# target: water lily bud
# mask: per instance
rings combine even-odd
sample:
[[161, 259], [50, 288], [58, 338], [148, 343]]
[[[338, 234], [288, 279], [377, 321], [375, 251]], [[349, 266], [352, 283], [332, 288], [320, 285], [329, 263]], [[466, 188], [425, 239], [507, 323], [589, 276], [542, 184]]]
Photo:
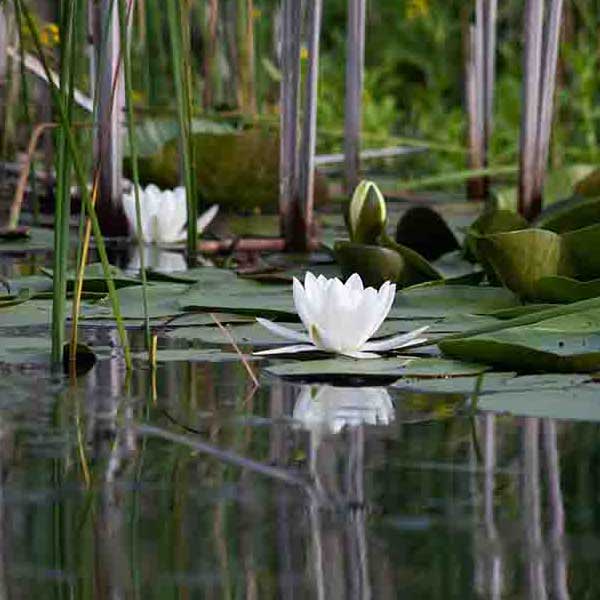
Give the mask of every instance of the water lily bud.
[[351, 201], [349, 211], [349, 228], [351, 241], [358, 243], [371, 244], [375, 243], [381, 234], [384, 233], [387, 219], [387, 211], [384, 197], [376, 184], [371, 181], [364, 180], [356, 187]]

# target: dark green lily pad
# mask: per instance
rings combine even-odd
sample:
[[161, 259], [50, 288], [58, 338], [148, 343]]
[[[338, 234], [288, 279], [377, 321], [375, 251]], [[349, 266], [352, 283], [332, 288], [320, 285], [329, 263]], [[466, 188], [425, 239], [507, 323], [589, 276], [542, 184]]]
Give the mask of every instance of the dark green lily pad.
[[543, 211], [534, 223], [535, 227], [549, 230], [559, 233], [576, 230], [600, 222], [600, 198], [585, 198], [581, 196], [573, 196], [555, 203], [550, 206]]
[[[83, 291], [89, 292], [108, 293], [108, 287], [104, 275], [104, 271], [101, 263], [92, 263], [87, 265], [84, 271], [83, 284]], [[114, 284], [117, 289], [124, 287], [135, 286], [141, 285], [141, 280], [127, 275], [122, 270], [115, 266], [110, 265], [110, 272], [112, 276]], [[75, 270], [70, 270], [67, 274], [67, 290], [74, 291], [77, 274]], [[42, 273], [51, 278], [53, 277], [53, 271], [49, 268], [40, 268]]]
[[596, 309], [549, 319], [530, 325], [506, 329], [499, 331], [466, 338], [441, 340], [438, 344], [445, 356], [460, 360], [476, 360], [499, 368], [515, 370], [521, 372], [592, 372], [600, 369], [600, 311]]
[[432, 208], [425, 206], [413, 206], [404, 213], [398, 222], [395, 235], [396, 242], [415, 251], [427, 260], [435, 260], [447, 253], [455, 250], [460, 247], [454, 234], [443, 218]]
[[600, 279], [582, 282], [568, 277], [555, 276], [551, 277], [544, 277], [537, 281], [536, 286], [536, 297], [540, 300], [557, 303], [568, 302], [575, 302], [586, 299], [600, 296]]

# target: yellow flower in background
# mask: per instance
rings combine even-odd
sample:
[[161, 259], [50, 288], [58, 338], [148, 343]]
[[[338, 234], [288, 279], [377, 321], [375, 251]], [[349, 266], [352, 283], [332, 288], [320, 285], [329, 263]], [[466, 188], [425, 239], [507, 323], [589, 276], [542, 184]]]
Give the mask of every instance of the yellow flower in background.
[[52, 47], [57, 46], [60, 42], [60, 31], [58, 26], [54, 23], [45, 23], [40, 29], [40, 40], [42, 45], [46, 47]]
[[308, 58], [308, 49], [304, 46], [302, 46], [300, 52], [300, 59], [303, 60], [307, 60]]
[[408, 0], [407, 4], [406, 15], [407, 20], [414, 20], [428, 15], [430, 11], [429, 0]]
[[253, 8], [252, 15], [253, 19], [259, 19], [262, 15], [262, 10], [258, 8]]

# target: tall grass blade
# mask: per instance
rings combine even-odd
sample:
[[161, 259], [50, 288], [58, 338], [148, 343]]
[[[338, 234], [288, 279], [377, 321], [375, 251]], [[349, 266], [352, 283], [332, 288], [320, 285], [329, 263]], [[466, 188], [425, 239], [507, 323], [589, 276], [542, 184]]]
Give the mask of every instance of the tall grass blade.
[[[187, 9], [187, 2], [180, 3], [176, 0], [166, 0], [169, 31], [171, 43], [172, 66], [176, 93], [180, 141], [180, 146], [183, 158], [183, 171], [186, 194], [188, 216], [187, 235], [187, 245], [188, 263], [193, 266], [196, 262], [197, 250], [197, 201], [193, 142], [191, 134], [191, 67], [189, 63], [189, 35], [184, 35], [184, 23], [183, 14]], [[186, 18], [185, 23], [190, 23]]]
[[[84, 207], [89, 217], [97, 248], [108, 290], [113, 312], [124, 353], [125, 362], [128, 369], [132, 366], [130, 349], [121, 314], [119, 300], [112, 276], [104, 242], [95, 210], [90, 198], [85, 174], [81, 160], [81, 154], [69, 124], [67, 108], [63, 103], [60, 91], [52, 84], [50, 88], [62, 127], [66, 135], [66, 139], [80, 191]], [[22, 11], [33, 39], [34, 44], [47, 77], [51, 80], [49, 69], [43, 53], [39, 32], [31, 14], [27, 7], [18, 0]]]
[[133, 106], [133, 97], [131, 67], [130, 47], [128, 41], [128, 22], [134, 0], [129, 0], [129, 11], [126, 6], [126, 0], [118, 0], [122, 63], [124, 72], [126, 106], [128, 126], [128, 135], [134, 190], [136, 217], [137, 236], [140, 259], [143, 310], [145, 327], [145, 337], [146, 347], [149, 351], [151, 347], [151, 340], [150, 323], [148, 313], [147, 280], [145, 267], [144, 244], [142, 233], [142, 221], [140, 201], [140, 189], [138, 163], [138, 154], [136, 142]]

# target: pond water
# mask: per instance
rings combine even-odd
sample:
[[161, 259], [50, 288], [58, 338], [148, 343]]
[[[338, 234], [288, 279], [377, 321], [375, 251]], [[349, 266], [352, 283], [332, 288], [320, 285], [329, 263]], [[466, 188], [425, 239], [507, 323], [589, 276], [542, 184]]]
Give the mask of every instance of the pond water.
[[[36, 367], [3, 367], [0, 383], [0, 595], [5, 598], [445, 598], [596, 598], [600, 592], [597, 571], [600, 555], [600, 430], [596, 423], [478, 412], [463, 395], [407, 393], [374, 379], [351, 388], [352, 380], [331, 385], [287, 381], [270, 376], [253, 363], [261, 384], [256, 388], [239, 360], [212, 362], [191, 359], [161, 363], [154, 374], [139, 361], [129, 379], [120, 359], [116, 334], [111, 328], [84, 327], [85, 341], [101, 349], [97, 365], [73, 384]], [[4, 260], [4, 274], [27, 273], [45, 257]], [[2, 329], [2, 340], [24, 336], [48, 336], [45, 326]], [[134, 349], [142, 347], [141, 333], [133, 333]]]

